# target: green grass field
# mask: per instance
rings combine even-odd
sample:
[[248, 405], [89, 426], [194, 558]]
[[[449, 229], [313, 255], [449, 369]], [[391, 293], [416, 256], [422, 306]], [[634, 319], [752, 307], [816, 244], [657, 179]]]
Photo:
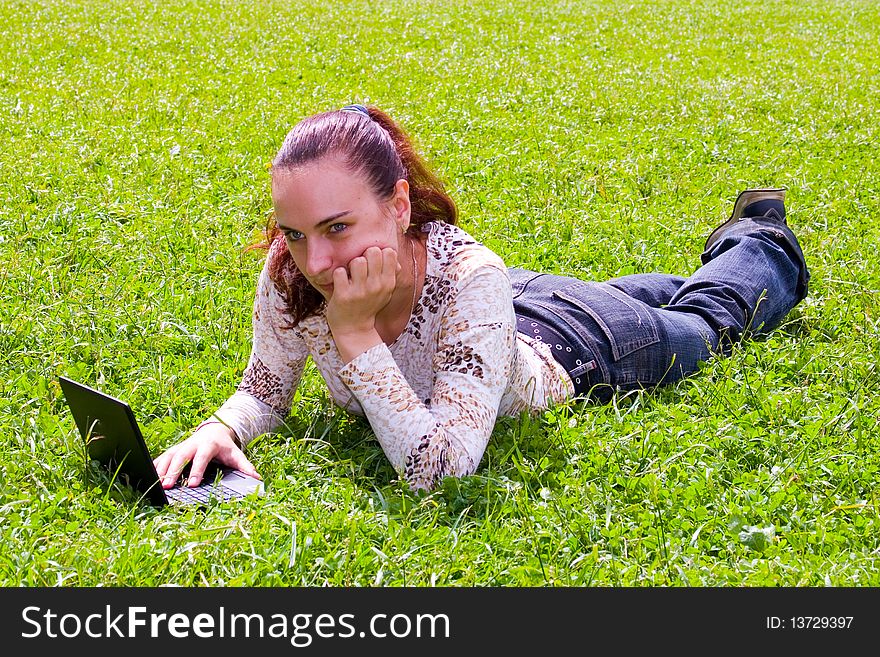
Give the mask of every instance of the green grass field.
[[[180, 585], [875, 586], [880, 584], [878, 401], [880, 157], [878, 130], [880, 6], [869, 0], [602, 2], [380, 2], [132, 1], [33, 2], [2, 0], [0, 10], [0, 483], [0, 585], [90, 586]], [[251, 306], [261, 259], [243, 248], [255, 240], [271, 209], [267, 166], [289, 128], [303, 116], [353, 102], [377, 103], [400, 121], [450, 186], [467, 230], [514, 265], [599, 280], [636, 271], [692, 272], [708, 231], [728, 215], [740, 188], [787, 185], [789, 221], [800, 238], [813, 274], [810, 296], [767, 341], [747, 342], [677, 386], [618, 397], [607, 407], [574, 402], [539, 415], [500, 420], [478, 474], [417, 496], [396, 479], [367, 424], [331, 407], [315, 369], [308, 368], [286, 430], [256, 439], [247, 453], [266, 479], [267, 497], [201, 510], [154, 510], [92, 476], [56, 378], [66, 374], [131, 403], [154, 454], [181, 439], [234, 391], [249, 357]]]

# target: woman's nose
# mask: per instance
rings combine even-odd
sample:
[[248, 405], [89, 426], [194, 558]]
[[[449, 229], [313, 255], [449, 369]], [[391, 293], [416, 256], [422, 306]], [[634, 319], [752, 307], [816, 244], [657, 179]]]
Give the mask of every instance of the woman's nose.
[[330, 250], [318, 243], [312, 241], [307, 247], [305, 269], [304, 273], [310, 277], [315, 277], [330, 268], [332, 261]]

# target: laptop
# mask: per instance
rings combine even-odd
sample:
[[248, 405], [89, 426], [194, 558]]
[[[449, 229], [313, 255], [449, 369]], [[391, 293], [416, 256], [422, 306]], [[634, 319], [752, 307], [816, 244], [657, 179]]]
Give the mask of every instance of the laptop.
[[263, 482], [239, 470], [214, 462], [206, 469], [201, 485], [194, 488], [179, 485], [167, 490], [163, 489], [151, 457], [134, 415], [128, 404], [80, 383], [62, 376], [59, 382], [78, 429], [86, 444], [90, 460], [96, 461], [114, 477], [130, 485], [142, 494], [142, 498], [157, 507], [172, 504], [208, 505], [212, 500], [220, 502], [244, 497], [255, 492], [261, 496], [264, 492]]

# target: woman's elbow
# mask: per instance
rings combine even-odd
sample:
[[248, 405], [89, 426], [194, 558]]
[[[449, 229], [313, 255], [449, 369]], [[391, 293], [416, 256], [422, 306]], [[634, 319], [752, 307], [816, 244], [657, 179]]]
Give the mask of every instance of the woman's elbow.
[[403, 475], [412, 490], [421, 490], [430, 491], [435, 489], [445, 477], [452, 476], [457, 478], [475, 473], [477, 464], [465, 450], [452, 447], [447, 440], [431, 441], [425, 437], [417, 446], [412, 448], [406, 458]]

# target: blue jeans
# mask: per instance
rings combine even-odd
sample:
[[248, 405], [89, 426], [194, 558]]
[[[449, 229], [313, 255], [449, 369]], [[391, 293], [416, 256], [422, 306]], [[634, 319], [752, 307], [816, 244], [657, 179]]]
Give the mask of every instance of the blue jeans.
[[576, 395], [606, 402], [617, 388], [625, 390], [675, 382], [697, 370], [699, 362], [724, 353], [746, 333], [757, 336], [773, 330], [806, 294], [809, 276], [799, 244], [785, 224], [772, 227], [746, 219], [740, 222], [702, 255], [703, 265], [688, 278], [658, 273], [629, 275], [600, 283], [509, 267], [518, 330], [529, 335], [533, 326], [548, 328], [547, 334], [562, 337], [554, 352], [572, 377]]

